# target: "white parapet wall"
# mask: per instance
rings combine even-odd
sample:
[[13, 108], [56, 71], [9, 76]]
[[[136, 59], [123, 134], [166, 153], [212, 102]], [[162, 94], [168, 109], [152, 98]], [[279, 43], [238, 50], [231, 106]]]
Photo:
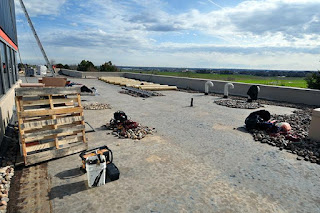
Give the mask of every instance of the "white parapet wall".
[[[111, 76], [116, 76], [129, 78], [138, 80], [147, 81], [155, 83], [164, 84], [172, 86], [176, 86], [182, 89], [189, 89], [201, 92], [204, 92], [205, 88], [205, 83], [209, 80], [214, 84], [214, 87], [209, 88], [209, 92], [212, 93], [224, 94], [224, 87], [226, 83], [231, 83], [228, 81], [221, 81], [208, 79], [202, 79], [181, 77], [177, 77], [157, 75], [136, 73], [114, 72], [80, 72], [78, 71], [61, 69], [62, 74], [74, 77], [78, 77], [83, 78], [90, 76], [94, 77]], [[258, 97], [263, 99], [284, 102], [299, 104], [304, 104], [312, 106], [320, 107], [320, 90], [297, 88], [291, 87], [275, 86], [255, 84], [259, 86], [261, 90]], [[234, 89], [229, 91], [229, 95], [233, 95], [238, 96], [247, 97], [247, 91], [253, 84], [242, 83], [234, 82], [230, 82], [234, 85]]]
[[79, 71], [64, 69], [60, 69], [60, 71], [58, 71], [64, 75], [72, 77], [79, 78], [96, 77], [96, 78], [101, 77], [108, 76], [121, 77], [126, 73], [122, 72], [88, 72]]
[[[259, 98], [276, 101], [292, 103], [300, 104], [304, 104], [312, 106], [320, 106], [320, 90], [297, 88], [292, 87], [274, 86], [255, 84], [260, 87], [261, 90], [259, 94]], [[189, 89], [204, 92], [205, 88], [205, 84], [209, 79], [201, 79], [180, 77], [176, 77], [156, 75], [145, 74], [131, 73], [125, 73], [124, 77], [129, 78], [157, 83], [177, 86], [178, 88], [185, 89]], [[230, 90], [229, 95], [233, 95], [247, 97], [247, 90], [254, 84], [240, 83], [236, 82], [232, 82], [234, 86], [234, 90]], [[209, 89], [209, 92], [221, 94], [225, 93], [224, 92], [224, 87], [226, 83], [231, 83], [228, 81], [223, 81], [211, 80], [215, 86]]]
[[21, 80], [19, 80], [5, 93], [0, 99], [0, 143], [1, 144], [3, 137], [4, 133], [5, 135], [5, 130], [12, 117], [13, 113], [13, 109], [15, 108], [15, 89], [18, 88], [21, 82]]
[[309, 131], [309, 138], [319, 142], [320, 144], [320, 108], [319, 108], [312, 110], [312, 118]]

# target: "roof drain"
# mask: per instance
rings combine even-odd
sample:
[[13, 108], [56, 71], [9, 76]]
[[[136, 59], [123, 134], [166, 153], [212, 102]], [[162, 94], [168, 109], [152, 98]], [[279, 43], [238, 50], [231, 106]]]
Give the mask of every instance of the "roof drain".
[[234, 85], [231, 83], [226, 83], [224, 87], [224, 97], [222, 98], [228, 98], [228, 92], [229, 88], [234, 89]]
[[214, 85], [211, 81], [207, 81], [205, 84], [205, 95], [208, 95], [209, 93], [209, 87], [213, 87]]

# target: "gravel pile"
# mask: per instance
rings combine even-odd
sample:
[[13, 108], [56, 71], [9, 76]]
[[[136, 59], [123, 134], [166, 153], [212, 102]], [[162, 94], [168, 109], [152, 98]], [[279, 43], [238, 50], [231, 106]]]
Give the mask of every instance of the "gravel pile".
[[126, 130], [123, 134], [120, 130], [120, 132], [114, 132], [112, 133], [120, 138], [124, 138], [137, 139], [139, 140], [143, 138], [148, 134], [152, 134], [153, 132], [153, 130], [146, 127], [145, 127], [140, 126], [135, 129], [130, 129]]
[[279, 134], [271, 135], [264, 131], [258, 130], [252, 130], [250, 131], [253, 135], [255, 141], [258, 141], [262, 143], [266, 143], [270, 145], [279, 147], [280, 150], [285, 149], [294, 154], [298, 155], [297, 160], [301, 160], [303, 159], [312, 163], [316, 163], [320, 164], [320, 142], [313, 141], [308, 138], [308, 132], [311, 120], [311, 109], [307, 109], [303, 110], [299, 110], [295, 111], [292, 115], [272, 115], [271, 118], [272, 120], [276, 120], [280, 122], [287, 122], [292, 126], [291, 135], [285, 135]]
[[260, 103], [256, 102], [249, 102], [242, 100], [226, 99], [222, 99], [220, 100], [216, 100], [214, 101], [216, 104], [232, 108], [250, 109], [256, 109], [262, 107], [262, 105]]
[[0, 212], [2, 213], [6, 212], [7, 208], [7, 204], [9, 200], [8, 196], [10, 187], [10, 183], [12, 178], [14, 174], [14, 170], [12, 167], [8, 166], [7, 166], [0, 169], [0, 200], [1, 198], [0, 205]]
[[150, 127], [141, 126], [140, 124], [135, 128], [127, 129], [122, 127], [124, 126], [120, 125], [111, 125], [109, 122], [106, 126], [108, 130], [113, 130], [112, 134], [121, 139], [128, 138], [136, 140], [137, 139], [139, 140], [145, 137], [146, 135], [151, 134], [154, 132], [154, 128], [152, 129], [148, 128]]
[[[125, 90], [123, 91], [119, 91], [119, 93], [123, 94], [127, 94], [134, 97], [140, 97], [144, 98], [151, 97], [149, 96], [148, 96], [141, 94], [132, 92], [132, 91]], [[164, 96], [163, 94], [157, 92], [153, 92], [152, 91], [151, 96]]]
[[82, 105], [85, 111], [86, 110], [98, 110], [111, 109], [111, 106], [109, 104], [105, 104], [96, 102], [92, 103], [86, 103]]

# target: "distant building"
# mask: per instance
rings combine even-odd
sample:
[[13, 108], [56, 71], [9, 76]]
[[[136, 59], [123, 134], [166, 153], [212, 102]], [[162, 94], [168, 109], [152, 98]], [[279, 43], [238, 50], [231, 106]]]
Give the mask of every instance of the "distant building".
[[14, 0], [0, 0], [0, 65], [1, 63], [0, 70], [0, 143], [2, 140], [3, 136], [6, 127], [12, 116], [13, 109], [15, 105], [14, 99], [15, 95], [14, 90], [18, 85], [19, 79], [17, 64], [16, 54], [18, 50], [17, 32], [16, 28], [15, 7]]

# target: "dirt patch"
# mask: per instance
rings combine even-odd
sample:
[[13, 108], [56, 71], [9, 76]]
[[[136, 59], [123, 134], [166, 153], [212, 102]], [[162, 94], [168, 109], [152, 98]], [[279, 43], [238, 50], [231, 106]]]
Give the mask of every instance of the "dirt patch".
[[226, 131], [234, 129], [233, 128], [233, 127], [225, 125], [218, 123], [216, 124], [214, 124], [212, 128], [216, 130], [225, 130]]
[[37, 165], [23, 168], [16, 168], [15, 175], [13, 179], [9, 195], [10, 200], [7, 209], [9, 213], [26, 212], [26, 213], [37, 212], [41, 213], [46, 212], [52, 212], [52, 207], [48, 195], [50, 188], [50, 180], [48, 176], [47, 169], [47, 163]]
[[153, 163], [154, 162], [159, 162], [163, 161], [160, 157], [155, 155], [153, 155], [149, 156], [147, 159], [146, 157], [147, 162]]

